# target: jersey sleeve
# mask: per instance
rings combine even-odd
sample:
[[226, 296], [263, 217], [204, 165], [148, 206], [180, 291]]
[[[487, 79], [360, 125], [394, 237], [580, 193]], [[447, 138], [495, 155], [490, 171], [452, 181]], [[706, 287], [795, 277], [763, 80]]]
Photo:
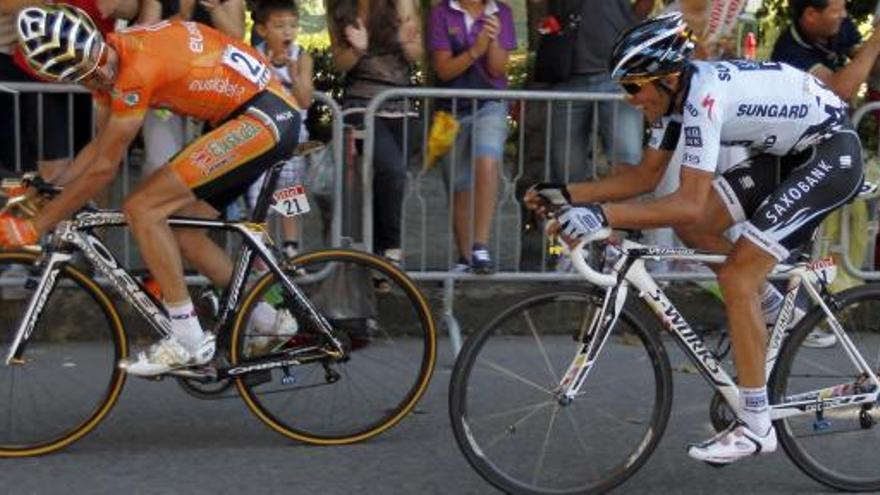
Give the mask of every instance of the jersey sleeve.
[[700, 110], [693, 112], [684, 112], [681, 127], [681, 139], [683, 139], [682, 166], [715, 173], [721, 145], [721, 124], [724, 120], [722, 101], [718, 101], [718, 96], [711, 91], [692, 92], [688, 97], [687, 107]]

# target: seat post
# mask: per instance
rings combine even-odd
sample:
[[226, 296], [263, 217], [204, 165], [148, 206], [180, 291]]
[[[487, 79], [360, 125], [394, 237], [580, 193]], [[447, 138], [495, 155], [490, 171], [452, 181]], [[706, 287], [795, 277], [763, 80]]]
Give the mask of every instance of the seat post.
[[274, 164], [267, 170], [265, 179], [261, 187], [256, 204], [251, 214], [250, 221], [257, 223], [261, 223], [265, 221], [268, 215], [268, 209], [271, 201], [271, 197], [275, 189], [280, 173], [285, 161], [283, 160]]

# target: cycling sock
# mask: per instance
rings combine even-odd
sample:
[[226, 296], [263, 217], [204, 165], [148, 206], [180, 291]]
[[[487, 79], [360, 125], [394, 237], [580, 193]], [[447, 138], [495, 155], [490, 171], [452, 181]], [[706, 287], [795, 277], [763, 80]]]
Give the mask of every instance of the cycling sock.
[[771, 282], [766, 282], [764, 290], [761, 300], [761, 308], [766, 326], [773, 326], [778, 318], [781, 309], [784, 296]]
[[740, 419], [745, 423], [748, 428], [759, 435], [765, 436], [771, 427], [766, 387], [754, 388], [739, 387], [740, 404], [742, 412]]
[[197, 349], [203, 340], [204, 334], [195, 311], [192, 301], [189, 299], [176, 303], [165, 302], [171, 321], [171, 329], [172, 333], [179, 343], [189, 350], [193, 351]]

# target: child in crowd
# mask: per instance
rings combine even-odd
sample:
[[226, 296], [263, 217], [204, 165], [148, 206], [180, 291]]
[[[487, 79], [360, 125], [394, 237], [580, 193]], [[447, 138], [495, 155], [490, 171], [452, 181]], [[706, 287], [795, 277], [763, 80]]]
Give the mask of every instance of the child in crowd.
[[[254, 47], [269, 60], [275, 73], [301, 109], [301, 120], [303, 124], [300, 131], [299, 142], [304, 144], [308, 139], [308, 132], [305, 126], [307, 108], [311, 105], [313, 94], [313, 60], [310, 54], [296, 43], [299, 27], [299, 15], [298, 8], [294, 0], [259, 0], [254, 13], [254, 18], [256, 31], [263, 40]], [[299, 252], [299, 231], [297, 217], [285, 217], [281, 219], [282, 241], [282, 250], [285, 257], [289, 259]], [[303, 183], [305, 172], [305, 163], [302, 157], [295, 156], [290, 158], [283, 168], [279, 179], [278, 188]], [[253, 209], [266, 174], [251, 185], [247, 194], [248, 206]]]
[[[458, 269], [484, 274], [495, 270], [487, 247], [498, 193], [499, 166], [503, 159], [504, 144], [507, 137], [507, 103], [501, 100], [482, 99], [473, 104], [471, 99], [439, 100], [436, 107], [456, 115], [461, 124], [452, 156], [447, 159], [446, 179], [452, 183], [453, 199], [453, 225], [460, 259]], [[432, 8], [429, 24], [428, 46], [439, 86], [462, 89], [506, 89], [509, 52], [517, 47], [512, 10], [508, 5], [497, 0], [443, 0]]]

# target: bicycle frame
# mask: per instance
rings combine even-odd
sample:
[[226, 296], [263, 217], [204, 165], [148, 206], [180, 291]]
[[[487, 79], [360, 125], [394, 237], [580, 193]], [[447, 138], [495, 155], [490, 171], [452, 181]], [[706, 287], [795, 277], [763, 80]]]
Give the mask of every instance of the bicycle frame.
[[[70, 261], [75, 251], [81, 251], [97, 272], [106, 277], [108, 284], [142, 316], [162, 338], [170, 336], [171, 324], [165, 310], [117, 260], [101, 240], [91, 231], [96, 227], [123, 227], [127, 225], [124, 214], [118, 211], [84, 210], [76, 214], [72, 220], [61, 222], [53, 231], [51, 241], [39, 265], [42, 271], [32, 296], [25, 310], [5, 360], [7, 366], [20, 362], [25, 346], [54, 287], [60, 270]], [[246, 287], [248, 275], [255, 255], [259, 257], [293, 297], [289, 298], [299, 313], [306, 316], [311, 324], [326, 336], [338, 353], [342, 354], [343, 344], [335, 335], [328, 321], [312, 304], [302, 291], [286, 276], [265, 242], [271, 242], [264, 224], [271, 194], [280, 169], [277, 165], [271, 169], [260, 193], [254, 215], [254, 222], [231, 222], [181, 217], [170, 217], [167, 224], [171, 227], [217, 229], [238, 232], [244, 241], [238, 252], [231, 281], [223, 296], [215, 330], [218, 336], [228, 328]], [[299, 364], [288, 359], [266, 363], [261, 359], [253, 366], [240, 366], [228, 371], [232, 374], [242, 374], [254, 370]]]
[[[713, 354], [652, 277], [645, 266], [645, 260], [681, 259], [717, 265], [725, 260], [725, 256], [684, 248], [647, 247], [628, 240], [623, 243], [620, 257], [610, 274], [599, 273], [590, 268], [583, 256], [584, 243], [571, 250], [571, 257], [576, 268], [589, 281], [606, 288], [605, 300], [600, 311], [596, 313], [575, 356], [563, 377], [557, 390], [560, 402], [569, 403], [575, 398], [607, 340], [625, 302], [629, 286], [639, 290], [639, 296], [657, 316], [712, 388], [722, 395], [736, 414], [740, 414], [737, 386]], [[803, 285], [814, 303], [820, 307], [850, 359], [875, 387], [873, 392], [834, 397], [830, 387], [786, 397], [783, 403], [770, 405], [770, 413], [773, 420], [810, 412], [876, 401], [880, 395], [880, 380], [857, 350], [823, 299], [819, 287], [826, 283], [824, 268], [820, 263], [800, 263], [794, 266], [778, 265], [772, 274], [788, 274], [789, 283], [779, 316], [769, 336], [766, 358], [766, 376], [770, 378], [788, 334], [787, 330], [794, 313], [796, 296]]]

